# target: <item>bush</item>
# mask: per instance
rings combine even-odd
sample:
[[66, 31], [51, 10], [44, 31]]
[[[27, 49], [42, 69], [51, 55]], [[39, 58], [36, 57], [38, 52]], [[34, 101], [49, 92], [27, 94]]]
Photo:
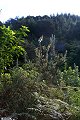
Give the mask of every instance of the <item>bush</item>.
[[80, 86], [80, 78], [78, 68], [78, 66], [75, 66], [75, 68], [73, 70], [70, 66], [67, 70], [63, 70], [65, 71], [59, 73], [60, 75], [60, 80], [62, 83], [62, 81], [68, 86], [73, 86], [77, 87]]

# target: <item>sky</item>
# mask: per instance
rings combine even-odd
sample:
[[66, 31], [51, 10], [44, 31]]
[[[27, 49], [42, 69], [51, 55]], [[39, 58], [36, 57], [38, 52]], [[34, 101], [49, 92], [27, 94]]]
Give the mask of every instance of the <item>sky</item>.
[[15, 18], [16, 16], [21, 17], [23, 16], [26, 17], [30, 15], [31, 16], [35, 16], [42, 15], [40, 16], [47, 15], [51, 15], [55, 14], [56, 16], [57, 12], [59, 14], [64, 13], [62, 14], [66, 13], [69, 14], [67, 13], [78, 15], [80, 16], [80, 0], [0, 0], [0, 11], [1, 9], [0, 16], [0, 21], [4, 22], [10, 19], [11, 18]]

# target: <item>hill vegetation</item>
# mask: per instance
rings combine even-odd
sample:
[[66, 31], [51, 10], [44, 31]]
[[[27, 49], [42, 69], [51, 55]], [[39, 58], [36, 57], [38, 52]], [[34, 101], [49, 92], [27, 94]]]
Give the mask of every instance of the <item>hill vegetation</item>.
[[27, 16], [25, 19], [24, 17], [20, 18], [11, 19], [5, 22], [5, 24], [1, 23], [0, 24], [0, 117], [9, 117], [20, 120], [79, 120], [80, 118], [80, 61], [80, 54], [79, 56], [80, 52], [79, 53], [80, 47], [80, 29], [79, 31], [80, 25], [80, 17], [78, 16], [68, 14], [62, 14], [58, 15], [54, 16], [47, 16], [47, 15], [40, 17], [42, 16]]

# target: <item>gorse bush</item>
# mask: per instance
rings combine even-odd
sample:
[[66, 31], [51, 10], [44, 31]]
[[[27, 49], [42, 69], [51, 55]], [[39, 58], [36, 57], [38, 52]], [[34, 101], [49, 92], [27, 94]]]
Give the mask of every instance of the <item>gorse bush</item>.
[[73, 70], [70, 66], [66, 71], [66, 69], [62, 72], [58, 73], [60, 74], [60, 81], [62, 81], [68, 86], [76, 86], [74, 87], [80, 86], [80, 78], [79, 73], [78, 66], [75, 66], [75, 68]]
[[[4, 73], [6, 74], [2, 75], [1, 79], [1, 83], [3, 90], [1, 92], [1, 100], [0, 102], [4, 101], [4, 102], [1, 107], [5, 109], [8, 109], [12, 111], [13, 112], [23, 112], [23, 111], [25, 112], [28, 106], [29, 107], [30, 107], [34, 105], [35, 103], [36, 105], [36, 99], [33, 93], [36, 89], [37, 88], [35, 84], [35, 82], [36, 81], [32, 80], [32, 76], [29, 75], [31, 74], [27, 72], [27, 71], [20, 67], [16, 68], [13, 68], [13, 69], [10, 74], [9, 74]], [[35, 76], [34, 77], [35, 79]]]
[[32, 79], [33, 81], [35, 79], [36, 81], [39, 75], [38, 69], [35, 64], [35, 63], [30, 62], [25, 64], [21, 67], [25, 70], [26, 70], [26, 71], [28, 74], [28, 78]]
[[[56, 113], [61, 116], [57, 116], [59, 117], [63, 120], [64, 116], [60, 115], [64, 113], [65, 114], [67, 113], [66, 117], [67, 116], [70, 115], [70, 116], [76, 112], [73, 111], [77, 111], [75, 107], [68, 108], [70, 107], [69, 104], [66, 103], [61, 101], [62, 100], [64, 100], [64, 94], [63, 90], [58, 87], [55, 87], [47, 85], [45, 81], [37, 81], [37, 77], [36, 76], [36, 80], [29, 77], [28, 76], [27, 70], [24, 69], [20, 67], [14, 67], [10, 73], [11, 74], [6, 74], [2, 75], [2, 84], [4, 80], [5, 81], [7, 76], [7, 80], [11, 82], [5, 82], [4, 81], [4, 86], [3, 91], [1, 91], [0, 97], [1, 97], [0, 101], [2, 104], [0, 106], [1, 109], [6, 109], [12, 113], [16, 113], [20, 115], [24, 114], [24, 117], [26, 114], [26, 117], [32, 117], [33, 120], [34, 120], [34, 117], [37, 120], [44, 120], [48, 118], [48, 120], [52, 119], [55, 115], [57, 117]], [[69, 88], [67, 89], [69, 100], [69, 102], [71, 102], [73, 106], [78, 105], [77, 100], [77, 98], [73, 97], [76, 95], [73, 91], [74, 91], [73, 89]], [[78, 96], [79, 92], [77, 92], [77, 94]], [[71, 113], [68, 113], [69, 111]], [[78, 114], [78, 112], [75, 113]], [[5, 87], [6, 85], [6, 89]], [[73, 99], [74, 98], [74, 101]]]
[[[37, 80], [37, 77], [34, 73], [33, 76], [34, 76], [32, 80], [32, 72], [28, 73], [30, 71], [28, 71], [29, 69], [27, 68], [28, 70], [23, 69], [22, 67], [16, 67], [12, 69], [10, 73], [5, 73], [5, 74], [1, 76], [1, 83], [2, 87], [1, 96], [1, 100], [0, 102], [4, 101], [4, 102], [1, 106], [2, 108], [10, 110], [13, 112], [19, 112], [19, 113], [27, 111], [27, 108], [32, 107], [34, 107], [37, 103], [38, 105], [39, 100], [39, 96], [42, 96], [48, 98], [46, 97], [55, 98], [62, 98], [62, 91], [58, 92], [58, 89], [54, 88], [54, 89], [51, 88], [46, 85], [45, 80], [44, 82], [40, 81]], [[36, 96], [37, 94], [38, 96], [38, 97]], [[36, 81], [35, 79], [36, 77]]]

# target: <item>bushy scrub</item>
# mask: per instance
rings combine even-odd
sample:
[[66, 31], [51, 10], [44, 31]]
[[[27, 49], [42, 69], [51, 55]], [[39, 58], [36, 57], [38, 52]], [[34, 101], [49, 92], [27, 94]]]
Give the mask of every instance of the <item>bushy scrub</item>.
[[27, 74], [28, 78], [32, 79], [33, 81], [34, 79], [37, 80], [39, 73], [37, 68], [34, 63], [30, 62], [25, 64], [21, 67], [25, 70], [27, 70], [25, 71], [29, 74]]
[[60, 81], [63, 82], [68, 86], [76, 86], [74, 87], [79, 86], [80, 86], [80, 78], [79, 73], [78, 66], [75, 66], [75, 68], [73, 70], [70, 66], [66, 71], [66, 69], [62, 72], [58, 73], [60, 74]]
[[[50, 87], [46, 85], [45, 81], [41, 82], [43, 81], [37, 81], [37, 77], [36, 76], [36, 80], [31, 78], [30, 76], [30, 72], [28, 76], [28, 71], [23, 69], [24, 68], [18, 67], [14, 67], [16, 68], [13, 68], [10, 74], [6, 73], [7, 74], [2, 75], [2, 80], [3, 90], [1, 96], [1, 103], [3, 100], [5, 104], [1, 105], [3, 106], [1, 107], [9, 110], [13, 112], [19, 112], [17, 113], [26, 112], [27, 110], [27, 108], [31, 108], [38, 104], [40, 100], [39, 101], [39, 96], [41, 96], [45, 98], [49, 98], [48, 97], [51, 99], [56, 98], [61, 98], [62, 96], [62, 92], [58, 91], [58, 89], [56, 88], [53, 89], [52, 86], [50, 89]], [[35, 74], [33, 74], [34, 76], [35, 79]]]

